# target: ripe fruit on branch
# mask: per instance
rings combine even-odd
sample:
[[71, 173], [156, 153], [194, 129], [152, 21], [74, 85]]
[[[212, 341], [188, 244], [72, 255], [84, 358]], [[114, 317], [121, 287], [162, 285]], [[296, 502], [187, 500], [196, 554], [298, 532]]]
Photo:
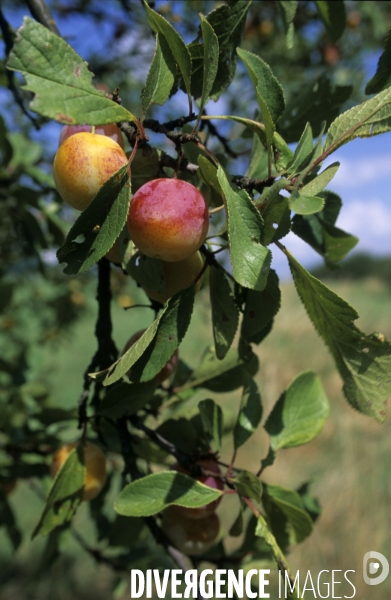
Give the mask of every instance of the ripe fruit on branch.
[[[106, 470], [106, 458], [102, 451], [93, 443], [87, 442], [82, 446], [84, 453], [85, 470], [84, 491], [82, 500], [88, 501], [98, 496], [105, 484], [107, 475]], [[50, 469], [52, 477], [54, 477], [65, 461], [72, 450], [78, 446], [78, 442], [67, 444], [59, 448], [53, 457], [53, 461]]]
[[208, 549], [212, 547], [218, 537], [220, 526], [219, 518], [216, 513], [212, 513], [201, 520], [193, 520], [185, 517], [172, 510], [177, 507], [171, 506], [164, 511], [162, 519], [161, 528], [163, 532], [169, 540], [178, 550], [187, 555], [195, 556], [204, 554]]
[[[203, 267], [203, 259], [201, 253], [198, 251], [189, 257], [183, 260], [175, 262], [169, 262], [163, 261], [163, 271], [166, 293], [161, 293], [149, 287], [143, 287], [144, 290], [150, 298], [159, 302], [164, 303], [171, 297], [178, 292], [191, 286], [199, 275]], [[202, 282], [202, 277], [196, 281], [195, 293], [199, 292]]]
[[130, 204], [128, 219], [128, 227], [131, 238], [139, 250], [147, 256], [164, 260], [169, 262], [182, 261], [194, 254], [204, 242], [207, 234], [209, 217], [206, 203], [201, 193], [193, 185], [181, 180], [165, 178], [152, 180], [143, 185], [135, 194]]
[[[207, 472], [215, 473], [217, 476], [209, 475], [198, 476], [194, 479], [214, 489], [223, 490], [224, 486], [222, 479], [218, 477], [221, 476], [221, 471], [218, 464], [213, 459], [204, 459], [196, 462], [197, 465], [201, 467]], [[192, 520], [198, 520], [203, 519], [207, 516], [214, 513], [221, 499], [221, 497], [212, 502], [199, 508], [189, 508], [176, 505], [172, 505], [172, 510], [177, 514]], [[185, 474], [191, 477], [191, 473], [177, 463], [171, 468]]]
[[114, 243], [110, 250], [105, 254], [105, 258], [111, 262], [112, 262], [116, 264], [120, 264], [121, 263], [121, 259], [119, 247], [119, 243], [118, 238]]
[[[178, 350], [177, 348], [164, 367], [161, 370], [154, 378], [160, 383], [164, 382], [167, 379], [174, 373], [177, 367], [178, 363]], [[143, 334], [144, 334], [145, 330], [140, 330], [131, 337], [126, 344], [122, 354], [123, 354], [135, 343], [140, 339]], [[127, 373], [130, 378], [131, 368]]]
[[[99, 135], [103, 135], [111, 139], [116, 142], [124, 149], [124, 142], [121, 130], [119, 128], [115, 123], [111, 123], [113, 124], [99, 125], [95, 126], [95, 134]], [[79, 133], [84, 132], [88, 132], [92, 133], [92, 125], [65, 125], [62, 129], [60, 134], [59, 143], [59, 147], [67, 139], [73, 135]]]
[[61, 144], [54, 159], [53, 174], [57, 190], [64, 201], [74, 208], [84, 210], [94, 197], [105, 182], [121, 167], [127, 164], [128, 160], [122, 148], [110, 138], [105, 136], [87, 132], [73, 134]]

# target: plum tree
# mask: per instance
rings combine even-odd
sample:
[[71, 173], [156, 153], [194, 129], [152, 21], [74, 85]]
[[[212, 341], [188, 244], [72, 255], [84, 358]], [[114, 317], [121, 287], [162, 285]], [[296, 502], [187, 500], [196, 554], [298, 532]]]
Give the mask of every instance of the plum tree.
[[[336, 226], [341, 200], [329, 187], [339, 163], [327, 164], [333, 152], [357, 137], [374, 135], [391, 128], [384, 116], [391, 105], [387, 67], [382, 64], [366, 88], [372, 98], [358, 106], [349, 97], [345, 51], [352, 42], [357, 50], [363, 24], [369, 32], [369, 15], [360, 11], [349, 22], [347, 44], [342, 43], [343, 3], [327, 3], [330, 19], [325, 19], [319, 3], [289, 3], [219, 2], [176, 3], [169, 0], [155, 12], [152, 2], [134, 2], [121, 24], [115, 15], [109, 41], [102, 39], [102, 62], [92, 46], [94, 72], [108, 76], [115, 92], [97, 92], [86, 62], [57, 33], [54, 21], [41, 16], [47, 29], [28, 17], [14, 35], [0, 10], [0, 24], [8, 68], [20, 74], [1, 78], [16, 90], [0, 120], [1, 267], [6, 277], [0, 288], [2, 353], [0, 376], [8, 389], [2, 395], [1, 478], [46, 478], [48, 453], [73, 438], [76, 423], [85, 438], [97, 439], [112, 457], [109, 487], [104, 456], [94, 444], [84, 444], [86, 470], [79, 467], [83, 445], [66, 444], [54, 456], [52, 474], [64, 464], [48, 494], [34, 533], [49, 536], [42, 562], [49, 567], [63, 546], [66, 535], [87, 524], [75, 541], [96, 561], [114, 569], [116, 594], [119, 570], [125, 575], [134, 567], [200, 566], [205, 558], [218, 569], [225, 564], [241, 570], [260, 558], [291, 577], [286, 557], [293, 542], [303, 541], [311, 532], [319, 509], [307, 486], [285, 488], [292, 479], [286, 469], [264, 478], [264, 470], [283, 460], [283, 450], [311, 442], [322, 430], [331, 410], [320, 379], [308, 366], [289, 383], [274, 368], [265, 374], [282, 381], [272, 408], [275, 385], [269, 386], [266, 420], [263, 399], [267, 377], [258, 377], [259, 361], [279, 339], [265, 345], [279, 314], [285, 283], [279, 283], [279, 255], [290, 269], [301, 303], [335, 360], [348, 402], [362, 413], [384, 421], [386, 400], [391, 392], [391, 345], [382, 332], [368, 336], [355, 326], [356, 311], [300, 264], [290, 250], [290, 230], [324, 259], [327, 267], [335, 267], [356, 244], [358, 239]], [[37, 127], [51, 119], [65, 124], [54, 165], [55, 182], [66, 203], [84, 211], [70, 229], [69, 214], [54, 201], [55, 189], [46, 171], [47, 154], [29, 135], [31, 122]], [[63, 362], [56, 378], [46, 376], [61, 335], [73, 338], [68, 362]], [[23, 489], [12, 502], [1, 504], [4, 528], [14, 546], [18, 544], [11, 511], [22, 499]], [[105, 486], [97, 501], [68, 529], [77, 506], [69, 490], [90, 501]], [[131, 336], [119, 361], [117, 349], [141, 324], [150, 324], [143, 340], [131, 347], [143, 332]], [[193, 296], [207, 266], [209, 293]], [[61, 243], [57, 256], [70, 282], [51, 266], [51, 256]], [[230, 494], [235, 515], [218, 504], [221, 496]], [[182, 553], [199, 557], [191, 562], [165, 544], [168, 538]], [[119, 32], [131, 33], [136, 44], [121, 44]], [[117, 123], [130, 150], [127, 161], [118, 127], [99, 123]], [[83, 311], [85, 318], [74, 336], [70, 328]], [[152, 302], [140, 301], [136, 284], [143, 287]], [[213, 451], [221, 453], [221, 464], [230, 465], [221, 472]], [[93, 281], [96, 285], [96, 306], [89, 300]], [[119, 305], [136, 309], [120, 315], [113, 298]], [[177, 91], [188, 96], [188, 106], [175, 98]], [[113, 272], [109, 261], [121, 263], [122, 273]], [[286, 353], [281, 355], [280, 371], [287, 372]], [[275, 74], [289, 83], [286, 96]], [[107, 48], [121, 53], [108, 61]], [[319, 76], [319, 60], [330, 73]], [[205, 17], [193, 18], [194, 4]], [[32, 94], [31, 112], [23, 105]], [[27, 88], [16, 94], [23, 77]], [[299, 352], [293, 335], [287, 342]], [[39, 267], [39, 277], [25, 277]], [[208, 103], [221, 97], [217, 109]], [[151, 31], [157, 32], [155, 51]], [[219, 516], [226, 534], [219, 532]]]
[[[177, 367], [178, 363], [178, 357], [179, 355], [177, 348], [164, 367], [161, 370], [155, 377], [160, 384], [170, 377], [175, 371]], [[122, 354], [124, 354], [134, 343], [140, 339], [143, 334], [144, 334], [145, 330], [141, 330], [132, 335], [128, 341], [125, 346]], [[130, 377], [131, 370], [128, 370], [128, 376]]]
[[200, 191], [191, 184], [185, 181], [176, 179], [161, 178], [147, 182], [137, 190], [130, 204], [128, 219], [128, 227], [131, 238], [139, 250], [147, 256], [164, 260], [169, 262], [182, 261], [194, 254], [204, 242], [207, 234], [209, 217], [207, 204]]
[[[106, 470], [106, 459], [104, 454], [98, 446], [90, 442], [86, 442], [82, 446], [84, 453], [85, 468], [86, 468], [85, 474], [83, 500], [88, 501], [93, 499], [99, 495], [105, 484], [107, 475]], [[55, 453], [51, 466], [51, 475], [54, 477], [64, 463], [71, 451], [78, 446], [78, 442], [64, 444]]]
[[[102, 135], [112, 139], [120, 145], [123, 150], [124, 148], [124, 142], [121, 130], [115, 123], [111, 123], [113, 124], [99, 125], [95, 126], [94, 133], [98, 135]], [[88, 132], [93, 133], [92, 128], [93, 129], [91, 125], [65, 125], [62, 129], [60, 134], [59, 143], [59, 147], [64, 142], [70, 137], [78, 133], [84, 132]]]
[[88, 132], [81, 132], [70, 136], [61, 144], [54, 159], [53, 170], [53, 175], [58, 192], [64, 201], [77, 210], [84, 210], [94, 197], [105, 182], [121, 167], [127, 164], [128, 160], [123, 150], [118, 143], [109, 137]]
[[[195, 477], [196, 480], [212, 488], [220, 490], [224, 490], [224, 484], [221, 478], [221, 471], [218, 464], [212, 459], [204, 459], [196, 461], [196, 464], [204, 470], [207, 474]], [[173, 511], [177, 514], [192, 520], [204, 519], [205, 517], [214, 513], [221, 500], [221, 497], [216, 500], [206, 505], [196, 508], [189, 508], [176, 505], [172, 507]], [[172, 469], [190, 476], [190, 472], [177, 463], [172, 468]], [[208, 473], [216, 473], [216, 477]]]
[[203, 267], [203, 259], [201, 253], [198, 251], [182, 261], [171, 262], [163, 261], [163, 271], [166, 293], [161, 293], [150, 287], [142, 287], [150, 298], [159, 302], [164, 303], [171, 297], [178, 292], [189, 287], [196, 281], [195, 292], [198, 292], [202, 283], [202, 278], [196, 280]]
[[220, 528], [220, 520], [216, 513], [212, 513], [206, 516], [201, 520], [196, 520], [187, 518], [176, 511], [177, 506], [171, 506], [166, 509], [163, 514], [161, 526], [163, 532], [171, 543], [179, 550], [187, 555], [194, 556], [201, 555], [211, 548], [217, 540]]

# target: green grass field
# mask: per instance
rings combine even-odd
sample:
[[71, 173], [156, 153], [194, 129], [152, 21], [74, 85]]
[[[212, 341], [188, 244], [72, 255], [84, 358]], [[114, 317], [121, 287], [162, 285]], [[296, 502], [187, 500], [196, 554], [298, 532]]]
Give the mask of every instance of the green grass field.
[[[386, 600], [391, 594], [391, 577], [383, 584], [369, 589], [362, 580], [362, 558], [367, 551], [376, 550], [391, 558], [391, 420], [381, 425], [355, 412], [344, 399], [341, 391], [342, 383], [329, 355], [313, 328], [291, 284], [283, 284], [282, 309], [276, 318], [273, 332], [257, 349], [261, 366], [257, 379], [261, 390], [265, 418], [280, 394], [297, 374], [305, 370], [313, 370], [319, 374], [331, 403], [331, 415], [322, 433], [314, 442], [299, 448], [280, 451], [274, 466], [265, 471], [265, 481], [294, 488], [311, 481], [311, 490], [322, 506], [322, 513], [311, 537], [293, 550], [288, 558], [294, 571], [317, 573], [323, 569], [355, 570], [356, 597], [360, 600]], [[15, 557], [5, 536], [0, 530], [0, 599], [5, 600], [29, 600], [108, 599], [113, 578], [107, 566], [98, 566], [70, 537], [65, 544], [65, 554], [47, 572], [41, 560], [44, 539], [29, 540], [30, 534], [39, 516], [43, 501], [36, 494], [34, 482], [22, 482], [10, 499], [25, 539]], [[42, 359], [41, 378], [49, 384], [57, 405], [69, 408], [75, 406], [81, 391], [83, 373], [95, 348], [93, 333], [96, 304], [91, 300], [86, 314], [61, 343], [54, 348], [46, 345]], [[374, 278], [350, 283], [341, 282], [329, 285], [357, 309], [361, 317], [357, 324], [365, 332], [379, 331], [391, 338], [390, 289]], [[181, 355], [192, 366], [196, 365], [205, 347], [212, 344], [207, 294], [205, 290], [200, 293], [194, 318], [181, 348]], [[131, 334], [151, 322], [152, 315], [148, 309], [123, 310], [118, 304], [129, 291], [123, 288], [113, 303], [114, 339], [121, 350]], [[239, 453], [237, 466], [258, 470], [260, 461], [267, 453], [267, 437], [262, 431], [252, 437]], [[236, 517], [236, 506], [224, 501], [221, 507], [222, 524], [228, 528]], [[214, 400], [236, 412], [238, 393], [221, 395], [213, 394]], [[78, 525], [83, 529], [88, 506], [81, 506], [76, 519]], [[31, 576], [42, 567], [40, 583], [31, 584]], [[221, 458], [230, 460], [231, 445], [226, 443]], [[211, 397], [211, 392], [203, 391], [197, 399]], [[93, 539], [93, 531], [85, 531], [86, 539]], [[134, 300], [143, 301], [141, 292]], [[131, 598], [127, 591], [123, 598]]]

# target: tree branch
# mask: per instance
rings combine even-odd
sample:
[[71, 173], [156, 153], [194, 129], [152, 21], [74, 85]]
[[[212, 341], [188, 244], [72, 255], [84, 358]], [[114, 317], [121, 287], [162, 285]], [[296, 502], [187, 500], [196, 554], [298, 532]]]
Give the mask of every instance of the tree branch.
[[99, 394], [103, 384], [97, 380], [93, 382], [88, 375], [92, 371], [107, 369], [118, 357], [118, 351], [112, 338], [111, 301], [112, 296], [110, 285], [110, 262], [103, 257], [98, 263], [98, 285], [97, 290], [98, 314], [95, 329], [95, 333], [98, 343], [98, 348], [93, 357], [84, 375], [84, 385], [82, 394], [79, 400], [79, 428], [86, 422], [86, 413], [90, 387], [94, 382], [94, 393], [91, 402], [95, 407], [100, 402]]
[[52, 32], [57, 35], [61, 37], [61, 35], [58, 29], [55, 21], [49, 9], [44, 0], [26, 0], [26, 3], [32, 15], [36, 20], [47, 28]]

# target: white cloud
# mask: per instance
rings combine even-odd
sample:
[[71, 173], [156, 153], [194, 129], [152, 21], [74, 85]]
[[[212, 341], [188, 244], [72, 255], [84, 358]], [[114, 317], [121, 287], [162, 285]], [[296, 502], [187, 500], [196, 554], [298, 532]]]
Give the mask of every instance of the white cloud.
[[337, 223], [339, 227], [359, 237], [360, 241], [357, 248], [358, 250], [375, 252], [384, 254], [391, 253], [391, 207], [386, 205], [382, 200], [375, 198], [365, 200], [357, 200], [349, 202], [342, 211]]
[[[340, 167], [329, 187], [338, 193], [339, 189], [343, 190], [356, 188], [372, 184], [378, 184], [379, 180], [391, 175], [391, 154], [383, 155], [372, 155], [367, 158], [359, 158], [355, 160], [346, 158], [342, 158]], [[328, 163], [334, 162], [329, 160]]]

